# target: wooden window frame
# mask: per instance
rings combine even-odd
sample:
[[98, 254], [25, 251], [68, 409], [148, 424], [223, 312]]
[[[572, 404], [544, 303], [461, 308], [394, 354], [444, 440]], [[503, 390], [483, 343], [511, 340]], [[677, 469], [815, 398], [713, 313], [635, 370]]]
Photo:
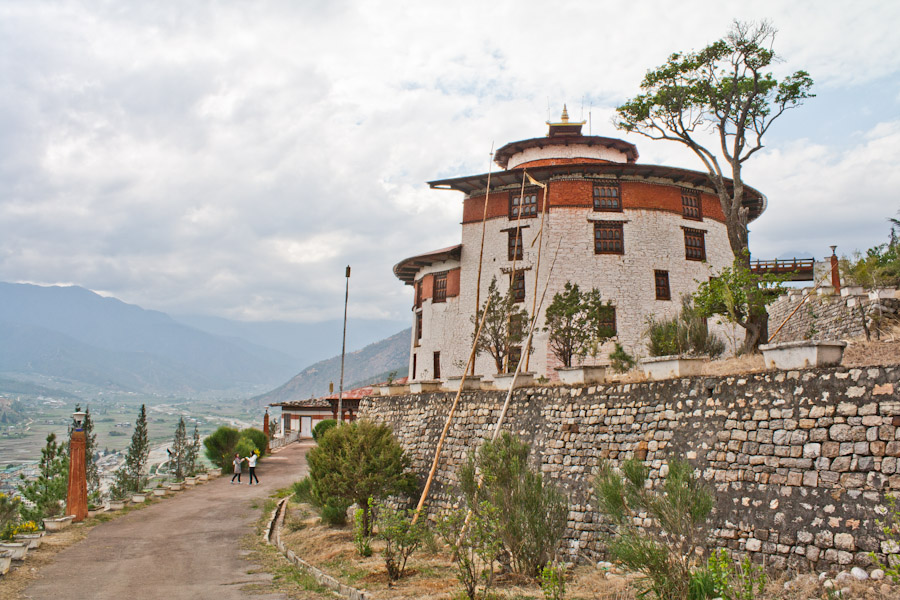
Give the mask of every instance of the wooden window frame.
[[[624, 221], [594, 221], [594, 250], [595, 254], [605, 254], [624, 255]], [[618, 238], [603, 238], [599, 235], [601, 231], [611, 231], [618, 232]], [[607, 247], [603, 247], [604, 243]]]
[[417, 309], [422, 307], [423, 299], [423, 287], [424, 283], [422, 279], [415, 282], [415, 292], [414, 307]]
[[433, 370], [432, 379], [440, 379], [441, 375], [440, 362], [440, 351], [433, 352]]
[[[514, 302], [519, 303], [525, 302], [526, 291], [525, 280], [525, 270], [518, 270], [518, 269], [510, 273], [510, 289], [512, 292]], [[521, 281], [521, 285], [516, 285]]]
[[[685, 256], [686, 260], [702, 261], [706, 261], [705, 236], [706, 231], [684, 227], [684, 236]], [[698, 241], [700, 243], [691, 243]]]
[[[618, 332], [616, 322], [616, 308], [610, 305], [604, 307], [604, 311], [601, 312], [599, 323], [599, 329], [610, 328], [615, 336]], [[611, 318], [603, 318], [606, 316], [611, 316]]]
[[699, 191], [683, 189], [681, 193], [683, 218], [692, 220], [703, 221], [701, 196]]
[[509, 261], [518, 260], [523, 260], [523, 237], [521, 229], [510, 229], [507, 231], [508, 235], [508, 251], [507, 255]]
[[432, 303], [441, 303], [446, 302], [447, 294], [447, 279], [448, 271], [437, 273], [434, 274], [433, 293]]
[[655, 288], [656, 294], [656, 300], [664, 300], [666, 301], [671, 300], [671, 293], [669, 277], [669, 272], [665, 270], [655, 270], [654, 273]]
[[415, 314], [415, 346], [419, 346], [421, 342], [423, 333], [423, 315], [422, 311], [417, 311]]
[[525, 209], [520, 218], [534, 218], [538, 216], [539, 192], [536, 190], [526, 190], [523, 194], [518, 191], [510, 192], [509, 199], [509, 206], [508, 215], [509, 219], [519, 219], [518, 213], [520, 204], [520, 197], [525, 199], [523, 205]]
[[[597, 212], [623, 212], [621, 193], [621, 188], [619, 182], [598, 182], [593, 184], [593, 210]], [[615, 193], [611, 194], [603, 194], [604, 190]]]

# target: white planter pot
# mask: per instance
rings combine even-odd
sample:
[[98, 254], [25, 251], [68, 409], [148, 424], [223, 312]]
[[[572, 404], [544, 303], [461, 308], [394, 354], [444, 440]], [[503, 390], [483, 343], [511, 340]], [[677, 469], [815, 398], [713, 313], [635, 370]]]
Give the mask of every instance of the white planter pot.
[[108, 509], [111, 511], [116, 511], [124, 509], [125, 504], [125, 500], [111, 500], [108, 504]]
[[671, 356], [652, 357], [639, 360], [644, 373], [649, 379], [656, 380], [661, 380], [681, 377], [694, 376], [702, 374], [702, 366], [709, 360], [705, 357], [689, 357], [670, 355]]
[[45, 518], [43, 521], [45, 531], [50, 532], [59, 531], [69, 526], [74, 521], [74, 515], [68, 515], [68, 516], [56, 518]]
[[105, 512], [106, 508], [105, 507], [102, 507], [94, 509], [89, 509], [87, 515], [90, 519], [90, 517], [94, 517], [103, 512]]
[[841, 297], [854, 296], [861, 296], [865, 295], [865, 292], [863, 286], [846, 286], [841, 288]]
[[410, 393], [419, 393], [436, 392], [442, 390], [442, 382], [439, 380], [421, 380], [417, 381], [408, 382]]
[[495, 389], [505, 391], [509, 390], [515, 378], [515, 388], [530, 387], [534, 385], [534, 372], [520, 372], [517, 377], [514, 373], [504, 373], [494, 375], [494, 381], [493, 385]]
[[470, 375], [466, 377], [464, 384], [461, 376], [453, 377], [448, 377], [443, 385], [450, 391], [459, 391], [462, 384], [463, 388], [463, 391], [475, 391], [481, 389], [481, 376], [477, 375], [474, 376]]
[[205, 473], [204, 473], [197, 476], [197, 480], [200, 482], [207, 482], [209, 479], [209, 475]]
[[868, 297], [873, 300], [896, 298], [896, 290], [888, 288], [881, 288], [879, 289], [873, 290], [868, 293]]
[[42, 542], [43, 532], [35, 532], [37, 533], [25, 534], [19, 534], [15, 535], [15, 541], [25, 543], [27, 544], [29, 550], [31, 550], [39, 548]]
[[195, 477], [186, 477], [184, 481], [184, 485], [187, 486], [193, 486], [197, 485], [197, 478]]
[[782, 370], [789, 370], [837, 365], [841, 363], [843, 352], [848, 343], [840, 341], [796, 341], [760, 346], [767, 367]]
[[556, 369], [558, 375], [561, 382], [568, 385], [587, 384], [600, 384], [606, 382], [606, 365], [601, 365], [583, 366], [576, 367], [562, 367]]
[[183, 484], [179, 482], [180, 483], [172, 483], [167, 486], [170, 491], [182, 491], [183, 489]]
[[131, 498], [132, 503], [137, 504], [143, 503], [146, 501], [147, 495], [145, 494], [133, 494]]
[[0, 575], [5, 575], [9, 571], [11, 564], [12, 558], [10, 552], [6, 551], [0, 551]]
[[168, 490], [164, 488], [157, 488], [152, 491], [152, 492], [154, 496], [159, 497], [163, 497], [167, 494]]
[[12, 560], [24, 560], [28, 551], [29, 544], [21, 542], [0, 542], [0, 552], [5, 551], [10, 552]]
[[379, 394], [383, 396], [403, 394], [409, 392], [409, 386], [404, 384], [389, 384], [385, 385], [378, 386]]

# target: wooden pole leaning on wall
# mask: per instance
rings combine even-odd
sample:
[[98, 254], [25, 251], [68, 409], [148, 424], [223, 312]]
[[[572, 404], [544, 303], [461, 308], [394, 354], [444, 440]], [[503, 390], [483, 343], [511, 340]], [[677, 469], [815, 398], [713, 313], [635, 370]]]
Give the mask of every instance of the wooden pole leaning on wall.
[[[474, 314], [477, 315], [480, 308], [480, 294], [484, 249], [486, 233], [486, 223], [492, 171], [494, 151], [492, 142], [490, 155], [488, 176], [484, 202], [482, 224], [482, 232], [476, 283], [476, 310]], [[471, 374], [474, 375], [475, 364], [473, 360], [471, 367]]]
[[767, 339], [766, 344], [770, 343], [793, 316], [803, 305], [806, 301], [820, 286], [823, 281], [828, 277], [828, 272], [817, 281], [812, 289], [804, 295], [804, 296], [794, 309], [783, 321], [772, 335]]
[[477, 329], [468, 361], [459, 385], [459, 388], [452, 404], [436, 447], [434, 459], [422, 493], [413, 517], [412, 524], [416, 523], [426, 500], [438, 466], [444, 441], [448, 432], [464, 387], [469, 368], [474, 365], [474, 360], [478, 343], [484, 322], [491, 303], [491, 297], [488, 298]]
[[[526, 175], [532, 184], [538, 185], [542, 188], [541, 223], [539, 231], [532, 244], [538, 242], [538, 251], [535, 270], [535, 276], [532, 312], [536, 319], [536, 310], [537, 296], [543, 241], [543, 237], [545, 218], [549, 201], [549, 190], [548, 185], [540, 183], [529, 175], [526, 170]], [[526, 354], [525, 372], [529, 372], [530, 362], [530, 353]]]

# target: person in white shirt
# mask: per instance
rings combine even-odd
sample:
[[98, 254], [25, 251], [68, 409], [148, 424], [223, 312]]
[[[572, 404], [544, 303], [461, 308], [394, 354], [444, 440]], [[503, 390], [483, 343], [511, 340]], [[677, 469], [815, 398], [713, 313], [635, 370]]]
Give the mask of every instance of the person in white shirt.
[[253, 484], [255, 478], [258, 485], [259, 481], [255, 473], [255, 469], [258, 458], [258, 451], [249, 454], [251, 455], [243, 460], [247, 460], [249, 469], [249, 485]]

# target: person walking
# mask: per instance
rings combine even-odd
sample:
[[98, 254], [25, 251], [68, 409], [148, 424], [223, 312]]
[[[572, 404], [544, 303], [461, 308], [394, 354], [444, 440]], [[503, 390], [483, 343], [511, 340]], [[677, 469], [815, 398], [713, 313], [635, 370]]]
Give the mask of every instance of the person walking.
[[236, 453], [233, 460], [233, 469], [234, 473], [231, 482], [233, 485], [236, 477], [239, 485], [241, 482], [241, 472], [243, 459]]
[[256, 483], [259, 484], [259, 481], [255, 473], [255, 469], [257, 460], [259, 455], [259, 451], [257, 450], [252, 452], [249, 457], [245, 459], [248, 463], [249, 471], [249, 485], [253, 485], [253, 480], [256, 479]]

